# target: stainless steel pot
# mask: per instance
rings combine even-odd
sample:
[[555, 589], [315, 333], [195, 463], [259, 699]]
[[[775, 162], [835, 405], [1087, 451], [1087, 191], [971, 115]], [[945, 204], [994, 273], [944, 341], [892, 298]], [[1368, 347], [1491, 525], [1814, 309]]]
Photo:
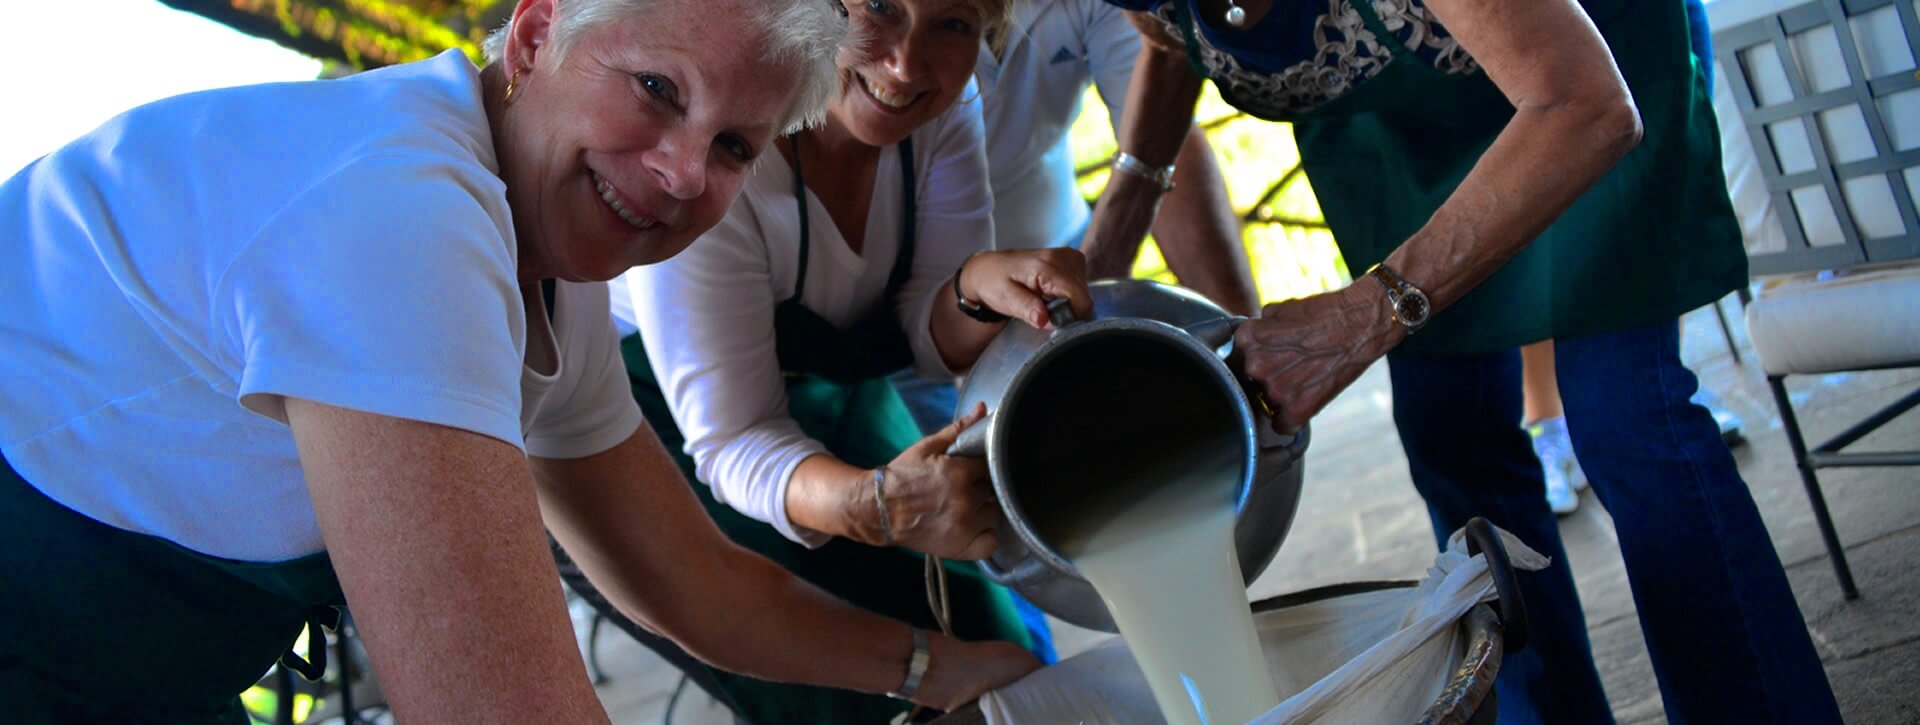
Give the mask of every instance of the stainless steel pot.
[[1308, 432], [1278, 436], [1224, 362], [1240, 319], [1184, 288], [1141, 280], [1107, 280], [1092, 284], [1093, 320], [1076, 320], [1061, 300], [1051, 307], [1055, 329], [1048, 332], [1013, 323], [989, 344], [959, 389], [960, 410], [985, 402], [990, 416], [964, 432], [950, 453], [987, 458], [996, 494], [1014, 536], [1001, 535], [997, 552], [981, 565], [989, 578], [1016, 591], [1056, 617], [1082, 627], [1110, 632], [1116, 627], [1099, 596], [1047, 539], [1074, 509], [1125, 477], [1166, 470], [1168, 463], [1201, 464], [1197, 457], [1238, 469], [1236, 547], [1245, 579], [1251, 583], [1273, 559], [1288, 531], [1297, 506]]

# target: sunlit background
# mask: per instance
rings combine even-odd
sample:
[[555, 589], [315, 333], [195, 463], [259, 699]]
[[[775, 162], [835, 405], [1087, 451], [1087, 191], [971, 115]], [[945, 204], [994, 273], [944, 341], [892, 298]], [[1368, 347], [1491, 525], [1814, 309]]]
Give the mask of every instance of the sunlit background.
[[186, 92], [254, 83], [310, 79], [320, 74], [321, 62], [247, 35], [200, 16], [177, 11], [152, 0], [60, 0], [7, 3], [10, 37], [0, 45], [0, 68], [8, 69], [0, 93], [5, 132], [0, 134], [0, 176], [9, 177], [27, 164], [133, 106]]

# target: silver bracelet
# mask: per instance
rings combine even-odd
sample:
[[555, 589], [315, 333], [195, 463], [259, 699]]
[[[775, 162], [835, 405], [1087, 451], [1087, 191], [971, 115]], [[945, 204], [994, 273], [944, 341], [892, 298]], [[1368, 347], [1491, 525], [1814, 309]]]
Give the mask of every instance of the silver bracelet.
[[1154, 182], [1165, 192], [1170, 192], [1176, 187], [1173, 181], [1174, 165], [1169, 165], [1163, 168], [1152, 167], [1137, 157], [1122, 151], [1115, 154], [1112, 164], [1114, 170], [1139, 176]]
[[885, 466], [875, 468], [873, 480], [875, 500], [881, 529], [884, 535], [884, 545], [889, 547], [895, 545], [895, 537], [891, 525], [885, 497]]
[[886, 693], [888, 697], [903, 700], [910, 699], [920, 685], [930, 663], [930, 656], [926, 632], [916, 627], [911, 629], [913, 648], [908, 665], [908, 670], [904, 681], [898, 690]]

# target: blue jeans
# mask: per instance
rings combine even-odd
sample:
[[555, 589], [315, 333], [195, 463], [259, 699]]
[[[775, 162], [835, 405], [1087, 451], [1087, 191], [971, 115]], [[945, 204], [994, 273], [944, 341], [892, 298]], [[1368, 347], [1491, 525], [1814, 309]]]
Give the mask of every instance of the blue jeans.
[[[1614, 521], [1640, 622], [1671, 722], [1839, 722], [1838, 708], [1770, 537], [1709, 412], [1689, 401], [1698, 381], [1680, 362], [1677, 322], [1555, 341], [1557, 377], [1576, 455]], [[1584, 616], [1554, 516], [1545, 503], [1543, 472], [1519, 423], [1522, 409], [1519, 354], [1511, 351], [1488, 355], [1438, 358], [1389, 355], [1395, 419], [1416, 488], [1426, 498], [1436, 535], [1443, 537], [1479, 514], [1554, 559], [1548, 570], [1519, 575], [1530, 617], [1531, 640], [1525, 651], [1508, 655], [1496, 684], [1501, 723], [1611, 722], [1611, 715], [1592, 657]]]

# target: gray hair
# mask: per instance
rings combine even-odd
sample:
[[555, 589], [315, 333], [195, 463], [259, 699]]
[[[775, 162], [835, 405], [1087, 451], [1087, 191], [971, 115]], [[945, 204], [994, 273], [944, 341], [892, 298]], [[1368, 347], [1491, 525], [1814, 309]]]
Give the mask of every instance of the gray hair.
[[[838, 0], [741, 0], [745, 3], [762, 6], [749, 21], [762, 32], [766, 45], [761, 59], [770, 65], [795, 67], [800, 75], [791, 102], [781, 118], [782, 134], [789, 134], [818, 124], [824, 119], [828, 103], [838, 93], [839, 79], [835, 61], [836, 51], [848, 34], [848, 23], [830, 4]], [[555, 0], [555, 16], [546, 48], [557, 59], [564, 58], [569, 46], [590, 28], [606, 22], [641, 14], [672, 0]], [[487, 36], [482, 46], [489, 64], [502, 62], [514, 19], [509, 20]], [[682, 2], [705, 2], [701, 0], [676, 0]]]

